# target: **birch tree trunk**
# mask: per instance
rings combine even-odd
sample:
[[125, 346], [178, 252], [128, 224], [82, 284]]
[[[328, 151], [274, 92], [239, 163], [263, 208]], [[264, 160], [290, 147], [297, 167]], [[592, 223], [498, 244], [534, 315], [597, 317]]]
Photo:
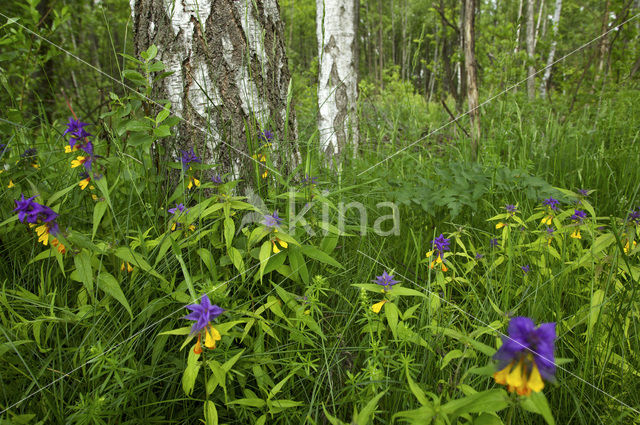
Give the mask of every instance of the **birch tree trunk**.
[[535, 51], [535, 39], [534, 16], [534, 0], [527, 0], [527, 27], [526, 40], [528, 61], [527, 72], [527, 91], [530, 99], [535, 99], [535, 69], [534, 65]]
[[348, 145], [352, 145], [354, 154], [358, 147], [357, 90], [357, 12], [356, 0], [316, 0], [316, 27], [319, 55], [318, 98], [319, 112], [318, 123], [321, 153], [325, 155], [328, 165], [338, 166], [337, 156], [343, 152]]
[[520, 48], [520, 38], [521, 24], [522, 14], [523, 4], [523, 0], [519, 0], [519, 5], [517, 18], [516, 37], [516, 44], [514, 50], [514, 54], [517, 54]]
[[154, 98], [169, 99], [173, 113], [184, 118], [178, 129], [176, 145], [168, 148], [173, 150], [195, 147], [206, 163], [218, 163], [237, 178], [249, 176], [254, 165], [248, 148], [247, 133], [256, 141], [261, 131], [269, 130], [275, 135], [273, 148], [292, 166], [296, 164], [297, 150], [294, 142], [297, 137], [296, 118], [293, 108], [287, 109], [287, 99], [290, 77], [284, 43], [284, 33], [277, 0], [138, 0], [130, 0], [134, 29], [134, 40], [136, 55], [154, 43], [158, 48], [158, 57], [173, 74], [165, 78], [154, 91]]
[[465, 11], [464, 16], [465, 20], [464, 27], [464, 42], [465, 64], [467, 80], [467, 84], [468, 104], [470, 112], [471, 126], [471, 157], [472, 161], [476, 161], [478, 156], [478, 150], [480, 135], [480, 128], [479, 99], [477, 81], [477, 72], [475, 54], [475, 33], [474, 29], [475, 21], [475, 0], [465, 0], [464, 5]]
[[548, 84], [550, 77], [556, 49], [557, 45], [557, 36], [562, 5], [562, 0], [556, 0], [555, 5], [554, 14], [552, 20], [552, 42], [550, 48], [549, 55], [547, 61], [546, 68], [542, 79], [540, 87], [540, 92], [542, 99], [546, 98], [548, 88]]

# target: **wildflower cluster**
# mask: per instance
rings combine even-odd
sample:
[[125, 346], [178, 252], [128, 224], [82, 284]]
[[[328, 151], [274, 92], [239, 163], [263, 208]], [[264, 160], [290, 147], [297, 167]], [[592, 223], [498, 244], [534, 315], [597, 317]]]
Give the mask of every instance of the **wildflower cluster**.
[[[171, 231], [175, 231], [181, 229], [184, 225], [178, 221], [182, 215], [187, 213], [188, 211], [183, 203], [178, 203], [175, 207], [168, 209], [168, 213], [172, 214], [171, 223], [172, 221], [171, 227]], [[187, 228], [191, 231], [195, 231], [195, 224], [190, 224]]]
[[198, 163], [202, 162], [200, 158], [196, 155], [192, 147], [189, 151], [181, 150], [181, 157], [182, 169], [187, 175], [189, 179], [189, 182], [186, 189], [190, 189], [193, 187], [199, 187], [201, 184], [200, 180], [195, 177], [192, 173], [193, 169], [192, 170], [191, 164]]
[[212, 305], [208, 297], [205, 293], [202, 297], [199, 304], [195, 303], [185, 307], [192, 311], [183, 319], [192, 320], [195, 322], [192, 326], [191, 331], [191, 336], [197, 334], [198, 338], [197, 342], [193, 348], [194, 354], [202, 354], [201, 340], [203, 330], [205, 334], [205, 339], [204, 346], [210, 349], [216, 349], [216, 342], [221, 340], [221, 336], [218, 330], [212, 325], [212, 321], [224, 312], [222, 308], [216, 305]]
[[[394, 285], [399, 283], [399, 281], [394, 280], [394, 275], [390, 274], [385, 270], [382, 275], [376, 277], [376, 278], [373, 282], [381, 286], [382, 286], [382, 292], [386, 294], [388, 292], [392, 290]], [[379, 313], [384, 305], [389, 301], [386, 297], [382, 300], [372, 305], [371, 308], [374, 313]]]
[[275, 233], [271, 239], [272, 247], [272, 252], [275, 254], [279, 253], [282, 249], [288, 248], [288, 243], [275, 235], [278, 231], [278, 229], [282, 223], [282, 218], [280, 218], [277, 211], [274, 211], [274, 213], [270, 215], [264, 215], [263, 220], [261, 223], [268, 229]]
[[440, 265], [443, 272], [449, 271], [444, 262], [444, 252], [449, 251], [450, 249], [450, 239], [444, 237], [442, 233], [435, 239], [431, 241], [433, 249], [425, 254], [427, 258], [431, 258], [435, 252], [436, 258], [430, 264], [430, 268], [433, 269], [435, 265]]
[[25, 199], [24, 194], [21, 194], [21, 199], [15, 201], [16, 207], [13, 211], [17, 213], [19, 222], [28, 223], [31, 228], [35, 227], [36, 234], [38, 235], [38, 242], [41, 242], [46, 247], [49, 243], [54, 247], [62, 254], [66, 253], [66, 248], [57, 238], [60, 233], [60, 230], [56, 219], [59, 215], [49, 207], [38, 203], [33, 200], [35, 196]]
[[256, 160], [261, 164], [259, 168], [261, 178], [266, 179], [268, 175], [268, 172], [266, 164], [267, 162], [267, 156], [269, 151], [272, 146], [273, 134], [270, 130], [265, 130], [260, 132], [258, 136], [259, 146], [256, 152], [252, 157]]
[[536, 328], [533, 320], [527, 317], [515, 317], [510, 321], [508, 329], [508, 336], [503, 336], [502, 345], [493, 358], [498, 361], [498, 370], [493, 376], [497, 384], [506, 385], [510, 392], [515, 392], [520, 395], [530, 395], [532, 391], [539, 392], [544, 388], [544, 380], [552, 382], [555, 372], [554, 349], [556, 336], [555, 323], [544, 323]]
[[[71, 162], [71, 168], [76, 168], [81, 166], [85, 169], [80, 172], [80, 180], [78, 184], [83, 191], [88, 187], [91, 191], [95, 188], [90, 184], [92, 179], [96, 179], [100, 177], [98, 174], [93, 173], [93, 167], [96, 161], [96, 157], [94, 153], [94, 145], [88, 138], [94, 135], [86, 131], [84, 127], [90, 125], [73, 118], [69, 118], [67, 125], [67, 129], [64, 131], [63, 136], [69, 135], [69, 139], [68, 144], [65, 148], [65, 153], [71, 153], [81, 151], [83, 155], [78, 155]], [[94, 200], [98, 199], [96, 195], [92, 194]]]

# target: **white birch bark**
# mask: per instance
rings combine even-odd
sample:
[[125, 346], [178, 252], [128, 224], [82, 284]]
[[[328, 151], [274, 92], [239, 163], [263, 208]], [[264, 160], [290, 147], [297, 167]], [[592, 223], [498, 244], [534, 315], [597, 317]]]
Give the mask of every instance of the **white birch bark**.
[[519, 50], [520, 46], [520, 38], [521, 24], [522, 14], [523, 4], [523, 0], [519, 0], [519, 5], [517, 18], [516, 37], [515, 39], [516, 43], [514, 50], [514, 54], [517, 54]]
[[534, 0], [527, 0], [527, 27], [526, 40], [528, 61], [527, 72], [527, 87], [528, 97], [531, 99], [535, 98], [535, 69], [534, 65], [535, 53], [535, 39], [534, 16]]
[[318, 97], [319, 113], [318, 122], [320, 149], [330, 164], [335, 164], [334, 159], [350, 144], [356, 152], [358, 144], [357, 91], [356, 37], [355, 0], [316, 0], [316, 28], [319, 56]]
[[[288, 139], [295, 139], [297, 130], [293, 110], [287, 117], [286, 106], [290, 77], [282, 39], [283, 31], [276, 0], [266, 0], [256, 3], [251, 0], [130, 0], [134, 27], [134, 41], [137, 54], [154, 44], [158, 47], [158, 57], [165, 65], [165, 70], [173, 73], [161, 81], [161, 86], [154, 88], [154, 98], [164, 98], [170, 100], [172, 113], [185, 119], [179, 126], [176, 150], [194, 146], [207, 163], [219, 163], [235, 177], [245, 177], [251, 161], [251, 156], [247, 149], [246, 134], [250, 132], [257, 140], [260, 130], [271, 130], [277, 139], [284, 140], [284, 128], [288, 129]], [[292, 149], [291, 164], [297, 163], [297, 149]]]
[[557, 45], [557, 36], [562, 5], [562, 0], [556, 0], [555, 5], [554, 14], [552, 20], [552, 42], [550, 48], [549, 55], [547, 61], [546, 68], [541, 82], [540, 89], [540, 93], [542, 98], [546, 98], [548, 84], [550, 77], [555, 54]]

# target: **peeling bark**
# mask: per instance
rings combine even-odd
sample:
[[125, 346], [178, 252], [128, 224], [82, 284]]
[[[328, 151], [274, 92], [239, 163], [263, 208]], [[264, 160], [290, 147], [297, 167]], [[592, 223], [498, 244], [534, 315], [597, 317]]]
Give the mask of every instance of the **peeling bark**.
[[547, 94], [548, 84], [551, 75], [552, 65], [554, 61], [554, 58], [557, 45], [557, 36], [562, 4], [562, 0], [556, 0], [554, 14], [552, 20], [552, 42], [550, 48], [549, 55], [547, 60], [547, 64], [542, 80], [540, 88], [540, 93], [542, 98], [545, 98]]
[[297, 152], [294, 141], [297, 137], [295, 112], [291, 107], [287, 116], [286, 107], [290, 77], [283, 39], [284, 32], [276, 0], [130, 0], [134, 26], [134, 39], [136, 55], [154, 43], [158, 48], [158, 57], [173, 74], [163, 80], [154, 90], [154, 99], [168, 99], [172, 104], [171, 111], [185, 120], [179, 125], [177, 142], [167, 150], [175, 151], [194, 146], [206, 162], [219, 164], [236, 178], [248, 178], [252, 169], [252, 162], [246, 139], [247, 131], [256, 139], [259, 131], [270, 129], [275, 135], [275, 149], [290, 167], [296, 166]]
[[527, 26], [526, 41], [528, 61], [527, 70], [527, 88], [528, 96], [531, 100], [535, 98], [535, 68], [534, 64], [535, 56], [535, 41], [534, 18], [534, 0], [527, 0]]
[[350, 144], [356, 152], [358, 143], [357, 98], [357, 51], [356, 24], [357, 8], [355, 0], [316, 0], [317, 35], [319, 54], [318, 99], [319, 109], [318, 125], [320, 137], [320, 148], [329, 164], [335, 164], [336, 158]]
[[464, 17], [464, 44], [465, 64], [467, 80], [467, 93], [471, 122], [471, 157], [472, 161], [477, 161], [480, 133], [479, 96], [477, 82], [477, 69], [475, 55], [475, 0], [465, 0], [464, 5], [465, 10]]

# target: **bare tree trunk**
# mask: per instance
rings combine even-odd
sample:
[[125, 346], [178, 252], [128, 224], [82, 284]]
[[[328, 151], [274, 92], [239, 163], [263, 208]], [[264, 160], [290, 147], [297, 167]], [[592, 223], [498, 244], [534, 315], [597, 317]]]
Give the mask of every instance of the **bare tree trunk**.
[[[536, 25], [535, 33], [534, 38], [534, 48], [536, 47], [538, 39], [539, 39], [539, 31], [541, 23], [543, 16], [544, 6], [545, 0], [541, 0], [540, 5], [538, 17]], [[546, 22], [546, 18], [545, 16], [545, 20]]]
[[434, 58], [433, 67], [429, 75], [429, 90], [428, 101], [430, 102], [432, 98], [435, 85], [436, 75], [437, 77], [438, 63], [439, 57], [438, 52], [440, 41], [439, 32], [437, 23], [436, 21], [435, 30], [435, 39]]
[[356, 51], [357, 35], [357, 0], [316, 0], [316, 18], [319, 55], [318, 99], [319, 111], [318, 124], [320, 139], [320, 149], [329, 164], [336, 167], [339, 162], [338, 157], [349, 144], [356, 152], [358, 146], [357, 93], [357, 55]]
[[384, 86], [383, 73], [384, 66], [383, 57], [383, 38], [382, 5], [382, 0], [378, 0], [378, 16], [379, 20], [378, 25], [378, 43], [379, 65], [379, 81], [380, 87], [382, 90]]
[[550, 48], [549, 54], [545, 71], [541, 82], [540, 89], [540, 94], [543, 99], [546, 97], [548, 88], [548, 83], [551, 75], [552, 65], [554, 61], [554, 58], [557, 45], [557, 36], [562, 5], [562, 0], [556, 0], [554, 14], [552, 20], [552, 42]]
[[534, 19], [534, 0], [527, 0], [527, 31], [526, 38], [528, 62], [527, 71], [527, 91], [530, 99], [535, 99], [535, 69], [534, 65], [535, 53]]
[[[466, 63], [463, 64], [461, 60], [458, 64], [458, 79], [459, 77], [458, 86], [458, 94], [456, 97], [456, 108], [458, 113], [461, 113], [464, 101], [464, 98], [467, 94], [467, 88]], [[466, 8], [463, 0], [460, 9], [460, 13], [459, 36], [460, 50], [463, 55], [465, 55], [465, 38], [464, 34], [466, 22], [465, 16]]]
[[465, 12], [464, 38], [465, 54], [465, 63], [467, 78], [467, 86], [468, 100], [471, 122], [471, 157], [472, 161], [476, 161], [478, 157], [478, 151], [480, 135], [480, 128], [479, 99], [477, 81], [477, 71], [475, 55], [475, 35], [474, 31], [475, 19], [475, 0], [465, 0], [464, 4]]
[[276, 0], [265, 0], [254, 2], [250, 0], [131, 0], [135, 50], [138, 55], [154, 43], [158, 48], [158, 57], [173, 74], [162, 80], [162, 86], [154, 88], [154, 97], [170, 100], [172, 112], [184, 118], [178, 130], [178, 141], [169, 149], [195, 147], [207, 163], [219, 163], [236, 177], [247, 178], [252, 175], [253, 165], [246, 138], [247, 133], [256, 141], [260, 131], [269, 130], [275, 134], [274, 150], [282, 154], [288, 164], [295, 166], [297, 155], [295, 140], [297, 136], [296, 120], [293, 108], [286, 109], [290, 77], [284, 43], [284, 32]]
[[520, 35], [522, 18], [523, 0], [519, 0], [519, 5], [517, 18], [516, 35], [516, 44], [514, 50], [514, 54], [518, 54], [520, 47]]
[[601, 35], [604, 35], [600, 38], [599, 47], [599, 55], [598, 66], [596, 75], [595, 80], [596, 81], [603, 75], [604, 68], [606, 61], [608, 49], [608, 39], [607, 35], [605, 35], [608, 29], [609, 17], [610, 4], [610, 0], [606, 0], [601, 26]]

